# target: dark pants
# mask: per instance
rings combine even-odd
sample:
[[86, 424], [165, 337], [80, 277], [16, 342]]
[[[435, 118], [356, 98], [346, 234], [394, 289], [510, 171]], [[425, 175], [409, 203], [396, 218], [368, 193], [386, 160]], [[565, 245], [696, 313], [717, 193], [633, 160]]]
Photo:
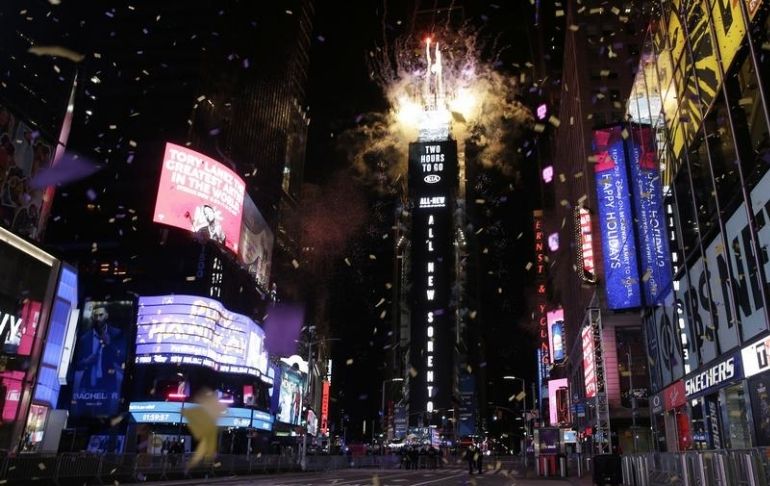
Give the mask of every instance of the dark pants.
[[478, 453], [477, 465], [478, 473], [480, 474], [482, 473], [483, 453], [481, 452]]

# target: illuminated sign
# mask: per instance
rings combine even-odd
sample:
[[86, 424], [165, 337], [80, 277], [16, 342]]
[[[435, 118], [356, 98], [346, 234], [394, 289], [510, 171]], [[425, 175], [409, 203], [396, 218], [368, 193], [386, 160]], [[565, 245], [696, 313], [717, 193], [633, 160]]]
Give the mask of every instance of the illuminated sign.
[[[187, 418], [182, 415], [183, 410], [197, 407], [197, 404], [186, 402], [166, 402], [149, 401], [145, 402], [130, 402], [129, 411], [135, 423], [188, 423]], [[262, 430], [272, 430], [273, 420], [271, 415], [263, 411], [245, 408], [230, 407], [225, 409], [217, 420], [217, 426], [222, 427], [247, 428], [252, 427]]]
[[216, 300], [202, 297], [181, 295], [140, 297], [137, 321], [136, 360], [137, 364], [162, 363], [188, 364], [208, 367], [224, 373], [247, 374], [258, 376], [267, 375], [267, 351], [264, 346], [264, 331], [250, 318], [229, 311]]
[[265, 289], [268, 287], [271, 269], [274, 240], [274, 235], [260, 212], [250, 197], [246, 195], [244, 201], [239, 254], [240, 261], [255, 281]]
[[589, 283], [596, 283], [595, 266], [593, 249], [592, 226], [591, 215], [589, 210], [583, 207], [578, 207], [576, 210], [576, 221], [578, 248], [578, 257], [577, 261], [578, 273], [582, 280]]
[[329, 411], [330, 389], [330, 382], [326, 380], [323, 380], [322, 385], [321, 417], [320, 422], [320, 430], [322, 435], [328, 435], [328, 421]]
[[306, 427], [307, 433], [312, 436], [316, 436], [318, 432], [318, 419], [312, 409], [307, 411]]
[[569, 387], [567, 378], [560, 378], [562, 379], [550, 380], [548, 382], [549, 412], [550, 425], [554, 426], [569, 423]]
[[153, 221], [184, 229], [203, 236], [223, 245], [234, 252], [238, 253], [241, 236], [241, 229], [245, 191], [245, 185], [242, 179], [233, 171], [219, 162], [195, 151], [167, 142], [164, 156]]
[[553, 363], [559, 363], [563, 362], [565, 358], [564, 337], [565, 328], [564, 323], [564, 312], [562, 308], [547, 312], [547, 321], [551, 358]]
[[546, 167], [542, 169], [542, 176], [543, 182], [547, 184], [553, 182], [554, 170], [553, 166], [546, 166]]
[[741, 366], [740, 355], [736, 354], [685, 379], [685, 384], [686, 396], [689, 398], [696, 396], [707, 394], [721, 385], [731, 381], [743, 378], [743, 374]]
[[743, 348], [741, 352], [745, 376], [750, 377], [768, 370], [770, 370], [770, 336]]
[[551, 233], [548, 237], [548, 245], [550, 252], [554, 252], [558, 251], [560, 243], [559, 237], [559, 233], [557, 232], [553, 232], [555, 233]]
[[547, 272], [545, 254], [545, 235], [543, 227], [543, 213], [539, 210], [533, 211], [534, 231], [535, 253], [535, 286], [536, 290], [534, 319], [536, 323], [539, 340], [539, 344], [542, 354], [543, 363], [547, 364], [551, 362], [546, 311], [547, 303], [547, 294], [546, 290]]
[[663, 292], [669, 288], [672, 280], [671, 259], [668, 243], [660, 173], [658, 167], [652, 130], [643, 127], [632, 131], [632, 136], [627, 140], [631, 161], [631, 189], [637, 222], [636, 226], [640, 247], [640, 257], [642, 269], [641, 285], [644, 291], [645, 301], [649, 306], [659, 303]]
[[581, 337], [583, 357], [584, 382], [585, 386], [585, 394], [586, 398], [592, 398], [596, 396], [597, 392], [596, 357], [594, 343], [594, 331], [592, 326], [588, 325], [583, 328], [581, 332]]
[[628, 182], [622, 127], [617, 126], [611, 128], [595, 130], [593, 134], [596, 160], [595, 171], [596, 190], [604, 260], [605, 291], [608, 309], [624, 309], [642, 306], [634, 231], [634, 226]]
[[305, 385], [303, 375], [301, 372], [284, 363], [281, 363], [280, 381], [276, 385], [278, 394], [278, 409], [276, 413], [276, 419], [280, 422], [299, 426], [302, 418], [303, 397]]
[[412, 273], [413, 291], [412, 326], [413, 366], [421, 370], [419, 374], [410, 380], [410, 400], [414, 411], [432, 412], [440, 408], [449, 408], [451, 401], [451, 373], [446, 370], [451, 366], [452, 352], [451, 327], [453, 322], [450, 310], [453, 250], [453, 199], [457, 184], [457, 152], [456, 141], [444, 141], [411, 143], [409, 147], [409, 195], [415, 209], [412, 214]]

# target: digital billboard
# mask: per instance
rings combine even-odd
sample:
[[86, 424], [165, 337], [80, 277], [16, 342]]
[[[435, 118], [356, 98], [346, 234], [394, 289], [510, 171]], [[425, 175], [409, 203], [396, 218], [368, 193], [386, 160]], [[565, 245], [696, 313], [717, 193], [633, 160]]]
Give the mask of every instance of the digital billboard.
[[582, 280], [588, 283], [596, 283], [595, 264], [594, 260], [592, 220], [590, 211], [583, 207], [577, 207], [575, 215], [576, 217], [576, 228], [578, 228], [579, 243], [577, 248], [578, 252], [577, 265], [578, 274]]
[[322, 395], [321, 408], [320, 427], [320, 431], [322, 435], [328, 435], [329, 428], [328, 424], [329, 412], [330, 390], [331, 383], [327, 380], [322, 380]]
[[596, 161], [595, 176], [599, 221], [601, 233], [604, 262], [605, 292], [608, 308], [615, 310], [638, 307], [642, 304], [639, 283], [640, 278], [637, 261], [633, 219], [624, 147], [623, 129], [620, 125], [614, 127], [594, 130], [593, 137]]
[[223, 373], [246, 374], [257, 376], [267, 375], [268, 357], [264, 343], [265, 335], [260, 326], [248, 317], [228, 311], [219, 301], [203, 297], [183, 295], [140, 296], [137, 320], [136, 364], [163, 363], [187, 364], [208, 367]]
[[562, 379], [548, 380], [549, 412], [549, 423], [553, 426], [569, 423], [569, 387], [567, 378], [560, 378]]
[[33, 189], [31, 185], [32, 180], [38, 173], [51, 165], [53, 154], [53, 144], [40, 135], [40, 131], [30, 125], [5, 106], [0, 105], [0, 224], [17, 234], [35, 240], [40, 240], [41, 212], [43, 201], [44, 189]]
[[659, 303], [665, 290], [671, 285], [672, 275], [670, 263], [671, 257], [669, 250], [665, 214], [663, 206], [662, 184], [656, 156], [656, 148], [651, 130], [646, 127], [632, 129], [632, 135], [628, 140], [632, 184], [631, 189], [637, 223], [636, 225], [640, 248], [641, 272], [642, 272], [641, 283], [646, 304], [651, 306]]
[[241, 229], [245, 191], [245, 183], [235, 172], [216, 160], [182, 146], [167, 143], [164, 156], [153, 221], [184, 229], [203, 236], [225, 246], [238, 254], [241, 240]]
[[560, 308], [547, 312], [547, 319], [549, 346], [552, 363], [559, 363], [563, 362], [566, 356], [565, 350], [564, 333], [566, 330], [564, 323], [564, 310]]
[[73, 392], [70, 410], [73, 416], [107, 416], [116, 414], [119, 407], [128, 347], [128, 339], [127, 334], [132, 327], [134, 308], [133, 301], [90, 301], [85, 304], [77, 334], [77, 340], [75, 348]]
[[413, 208], [411, 233], [412, 287], [411, 366], [420, 371], [410, 382], [410, 402], [413, 412], [422, 411], [430, 413], [437, 409], [451, 407], [452, 376], [449, 370], [453, 352], [452, 337], [453, 313], [451, 309], [454, 247], [453, 223], [457, 177], [457, 146], [454, 140], [411, 143], [409, 147], [409, 197]]
[[274, 235], [251, 198], [247, 194], [244, 200], [239, 257], [242, 264], [257, 283], [266, 289], [268, 287], [270, 274], [274, 241]]
[[[166, 402], [149, 401], [145, 402], [132, 402], [128, 405], [132, 421], [138, 423], [154, 423], [158, 424], [169, 423], [188, 423], [187, 418], [181, 413], [187, 409], [198, 407], [196, 403], [182, 402]], [[217, 420], [217, 426], [222, 427], [228, 427], [243, 428], [252, 427], [262, 430], [272, 430], [273, 419], [267, 412], [250, 408], [228, 407], [223, 410], [221, 415]]]
[[583, 360], [584, 381], [586, 398], [592, 398], [596, 396], [597, 392], [596, 357], [594, 342], [594, 333], [593, 326], [587, 325], [581, 331], [581, 337]]
[[302, 417], [302, 401], [304, 386], [304, 378], [302, 373], [285, 364], [281, 363], [280, 381], [276, 383], [279, 388], [278, 393], [278, 408], [276, 414], [276, 419], [281, 422], [293, 425], [299, 425]]

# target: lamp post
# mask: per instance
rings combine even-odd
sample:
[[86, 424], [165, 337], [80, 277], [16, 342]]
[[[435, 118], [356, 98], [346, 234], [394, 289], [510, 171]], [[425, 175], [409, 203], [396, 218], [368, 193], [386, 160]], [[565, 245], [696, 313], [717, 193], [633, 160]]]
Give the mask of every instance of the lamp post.
[[[313, 346], [325, 341], [338, 341], [342, 339], [338, 338], [323, 338], [312, 342], [312, 337], [314, 336], [315, 326], [308, 326], [309, 339], [307, 343], [308, 349], [308, 375], [307, 377], [308, 383], [306, 396], [310, 396], [313, 374], [314, 365], [313, 364]], [[306, 422], [305, 430], [303, 434], [303, 438], [300, 459], [300, 466], [303, 471], [306, 469], [307, 443], [307, 439], [308, 431]], [[303, 400], [303, 405], [305, 404], [305, 400]]]
[[384, 432], [385, 430], [385, 389], [386, 383], [393, 382], [403, 382], [405, 378], [392, 378], [383, 380], [382, 384], [381, 405], [380, 414], [381, 412], [381, 431]]
[[524, 466], [526, 471], [527, 464], [526, 443], [526, 439], [528, 432], [526, 417], [526, 383], [524, 379], [512, 375], [508, 375], [503, 377], [504, 380], [514, 381], [516, 380], [520, 381], [522, 385], [522, 389], [521, 394], [523, 394], [522, 407], [522, 418], [524, 421], [524, 428], [525, 432], [521, 444], [521, 451], [523, 455], [524, 459]]

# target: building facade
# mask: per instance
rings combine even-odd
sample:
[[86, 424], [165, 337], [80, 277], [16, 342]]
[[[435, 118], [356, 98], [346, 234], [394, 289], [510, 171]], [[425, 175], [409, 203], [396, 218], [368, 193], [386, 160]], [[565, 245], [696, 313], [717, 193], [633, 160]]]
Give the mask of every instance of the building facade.
[[768, 39], [768, 4], [760, 1], [713, 1], [693, 2], [663, 1], [649, 24], [635, 84], [628, 105], [628, 112], [635, 122], [649, 130], [649, 144], [654, 146], [664, 193], [666, 230], [672, 268], [672, 283], [663, 293], [659, 303], [644, 313], [646, 345], [650, 366], [653, 422], [657, 449], [672, 451], [694, 449], [746, 448], [770, 444], [770, 427], [767, 412], [767, 366], [768, 302], [767, 207], [770, 184], [768, 170], [768, 107], [766, 94], [770, 73], [770, 62], [762, 50]]

